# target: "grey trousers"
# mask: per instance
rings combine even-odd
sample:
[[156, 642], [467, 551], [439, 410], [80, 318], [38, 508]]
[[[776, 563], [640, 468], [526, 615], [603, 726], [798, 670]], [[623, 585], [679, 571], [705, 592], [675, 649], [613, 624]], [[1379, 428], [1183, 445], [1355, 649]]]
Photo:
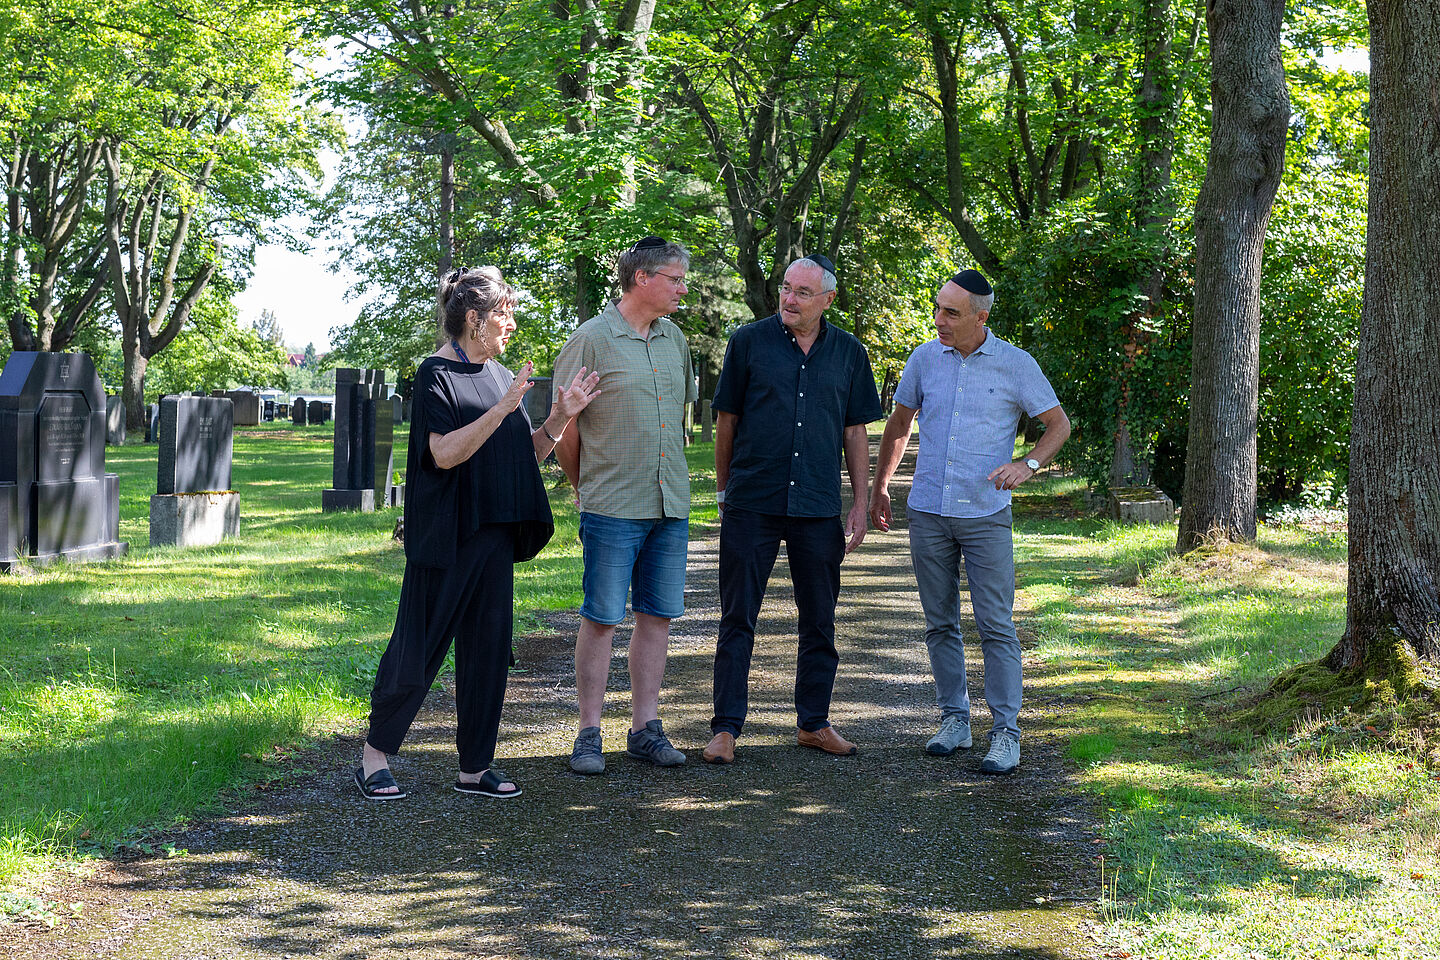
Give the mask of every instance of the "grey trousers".
[[1015, 587], [1011, 508], [1007, 508], [982, 518], [950, 518], [911, 509], [907, 511], [912, 561], [926, 623], [925, 637], [936, 687], [937, 703], [942, 715], [954, 715], [970, 723], [970, 702], [967, 689], [964, 643], [960, 625], [959, 566], [962, 558], [984, 659], [984, 697], [992, 715], [992, 733], [1004, 731], [1019, 737], [1018, 716], [1022, 692], [1021, 651], [1012, 620]]

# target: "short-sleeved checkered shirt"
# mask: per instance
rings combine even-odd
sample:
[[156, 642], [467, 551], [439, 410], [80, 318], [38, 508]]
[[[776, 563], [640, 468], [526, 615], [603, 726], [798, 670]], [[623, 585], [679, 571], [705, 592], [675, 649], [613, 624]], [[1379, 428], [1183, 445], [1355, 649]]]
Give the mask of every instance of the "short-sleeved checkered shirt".
[[683, 439], [684, 406], [698, 397], [689, 348], [681, 329], [664, 317], [653, 322], [648, 339], [633, 331], [613, 301], [600, 314], [579, 326], [559, 352], [554, 371], [555, 390], [568, 386], [581, 366], [600, 373], [600, 393], [576, 419], [581, 441], [579, 494], [581, 511], [623, 519], [688, 518], [690, 507], [689, 479]]

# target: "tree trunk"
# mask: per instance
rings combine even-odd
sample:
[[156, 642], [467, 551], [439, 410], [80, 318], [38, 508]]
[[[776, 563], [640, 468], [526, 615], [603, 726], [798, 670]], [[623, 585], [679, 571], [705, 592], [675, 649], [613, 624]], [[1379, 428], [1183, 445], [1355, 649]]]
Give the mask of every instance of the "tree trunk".
[[145, 429], [144, 416], [144, 382], [148, 359], [137, 349], [128, 349], [128, 343], [127, 348], [123, 351], [124, 361], [122, 387], [122, 402], [125, 412], [127, 435], [143, 437]]
[[1437, 99], [1440, 81], [1440, 0], [1369, 0], [1371, 70], [1369, 192], [1366, 274], [1356, 372], [1351, 446], [1348, 607], [1346, 632], [1328, 659], [1336, 670], [1363, 666], [1373, 674], [1397, 653], [1440, 662], [1440, 422], [1433, 413], [1440, 401], [1440, 223], [1440, 141]]
[[[455, 192], [454, 151], [447, 147], [441, 151], [441, 173], [439, 203], [440, 246], [438, 264], [438, 276], [442, 279], [453, 270]], [[439, 298], [437, 284], [436, 319], [437, 325], [436, 338], [443, 341], [444, 305]]]
[[1209, 539], [1254, 540], [1256, 529], [1260, 276], [1265, 231], [1282, 173], [1289, 107], [1282, 62], [1280, 34], [1284, 0], [1211, 0], [1207, 8], [1212, 68], [1212, 130], [1206, 175], [1196, 206], [1196, 255], [1190, 417], [1185, 488], [1177, 549], [1184, 553]]

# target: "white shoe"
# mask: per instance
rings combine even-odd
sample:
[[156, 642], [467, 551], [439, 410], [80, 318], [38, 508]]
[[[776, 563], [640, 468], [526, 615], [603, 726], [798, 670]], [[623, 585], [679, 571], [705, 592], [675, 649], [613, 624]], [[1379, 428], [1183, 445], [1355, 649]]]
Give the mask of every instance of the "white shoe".
[[969, 748], [973, 742], [970, 724], [954, 715], [947, 715], [942, 720], [939, 730], [927, 743], [925, 749], [928, 754], [936, 756], [947, 756], [959, 749]]
[[989, 751], [981, 764], [980, 772], [993, 775], [1006, 775], [1014, 773], [1020, 762], [1020, 749], [1018, 737], [1004, 731], [991, 734]]

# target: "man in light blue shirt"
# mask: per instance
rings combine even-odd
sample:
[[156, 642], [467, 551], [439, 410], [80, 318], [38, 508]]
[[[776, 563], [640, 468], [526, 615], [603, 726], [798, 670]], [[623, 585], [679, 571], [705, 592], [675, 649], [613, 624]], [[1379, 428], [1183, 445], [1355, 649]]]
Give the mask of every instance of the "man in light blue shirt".
[[[972, 744], [963, 640], [959, 622], [959, 564], [963, 560], [985, 664], [983, 693], [993, 716], [989, 751], [980, 768], [983, 773], [1009, 774], [1019, 767], [1018, 715], [1021, 699], [1021, 652], [1013, 624], [1014, 576], [1010, 491], [1030, 478], [1056, 455], [1071, 432], [1069, 422], [1039, 364], [1025, 351], [997, 337], [984, 326], [994, 301], [993, 288], [976, 270], [964, 270], [944, 284], [936, 296], [934, 319], [938, 337], [916, 348], [908, 359], [880, 445], [870, 515], [878, 530], [888, 531], [892, 517], [888, 484], [903, 455], [917, 412], [920, 423], [917, 463], [907, 504], [912, 560], [926, 623], [926, 637], [941, 715], [941, 727], [925, 748], [932, 755], [947, 755]], [[1012, 460], [1021, 413], [1040, 419], [1046, 432], [1027, 457]]]

